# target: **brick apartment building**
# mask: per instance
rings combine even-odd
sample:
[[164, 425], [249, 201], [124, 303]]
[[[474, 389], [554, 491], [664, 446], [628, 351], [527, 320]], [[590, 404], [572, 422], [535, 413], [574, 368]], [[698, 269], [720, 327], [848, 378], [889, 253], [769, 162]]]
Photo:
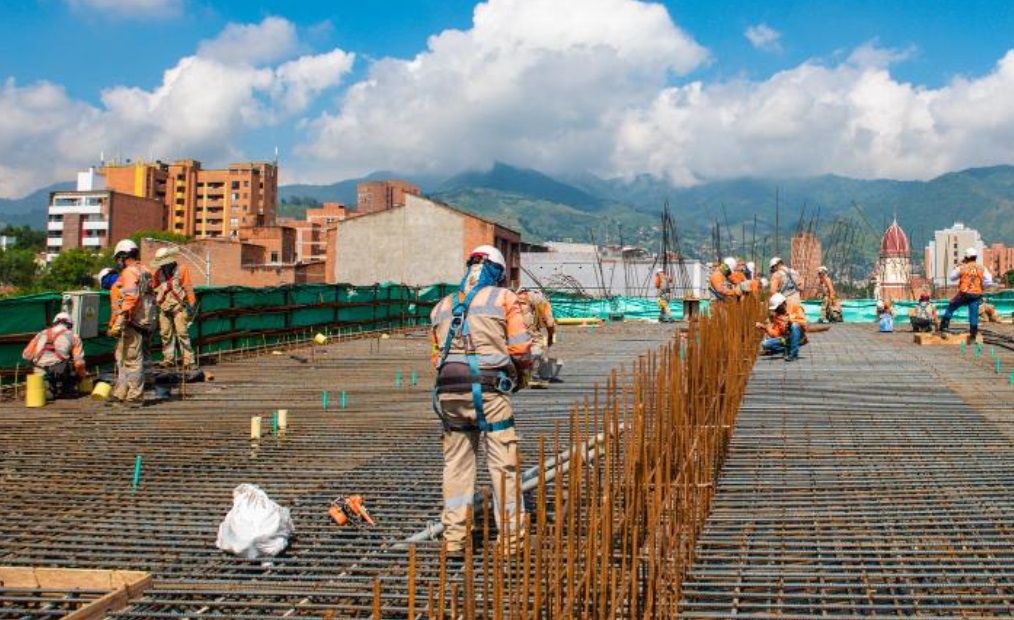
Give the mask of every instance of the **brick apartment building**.
[[102, 177], [92, 170], [78, 174], [77, 189], [72, 191], [58, 191], [50, 193], [47, 212], [47, 237], [46, 260], [51, 262], [61, 251], [77, 248], [83, 248], [96, 251], [112, 247], [121, 239], [129, 236], [138, 230], [161, 230], [164, 226], [164, 208], [162, 203], [154, 198], [142, 197], [109, 189], [105, 186]]
[[410, 183], [399, 180], [381, 180], [357, 183], [357, 200], [356, 211], [357, 215], [361, 215], [405, 206], [407, 195], [421, 196], [421, 191], [419, 187]]
[[278, 224], [296, 229], [296, 260], [304, 262], [315, 260], [325, 260], [327, 252], [327, 231], [336, 227], [339, 222], [347, 217], [347, 210], [345, 206], [338, 203], [328, 202], [317, 208], [306, 209], [305, 219], [301, 220], [292, 218], [278, 218]]
[[1005, 274], [1009, 271], [1014, 270], [1014, 247], [1008, 247], [1001, 243], [994, 243], [984, 248], [982, 254], [983, 264], [988, 268], [998, 284], [1003, 284], [1002, 280]]
[[106, 165], [100, 171], [105, 177], [107, 187], [121, 193], [158, 200], [165, 206], [167, 231], [197, 238], [237, 237], [241, 228], [253, 226], [274, 226], [276, 221], [277, 189], [278, 185], [277, 164], [270, 162], [231, 163], [224, 169], [203, 169], [199, 161], [187, 159], [169, 164], [157, 161]]

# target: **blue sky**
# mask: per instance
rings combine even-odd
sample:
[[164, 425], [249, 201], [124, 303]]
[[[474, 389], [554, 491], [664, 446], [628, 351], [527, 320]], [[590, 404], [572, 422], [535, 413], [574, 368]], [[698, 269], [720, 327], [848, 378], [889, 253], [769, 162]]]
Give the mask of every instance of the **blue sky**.
[[99, 156], [198, 157], [213, 165], [240, 158], [269, 158], [277, 145], [282, 151], [283, 181], [331, 182], [379, 169], [447, 174], [501, 160], [554, 173], [590, 172], [604, 176], [660, 175], [682, 184], [747, 175], [799, 175], [833, 173], [859, 177], [924, 178], [963, 167], [1013, 162], [1014, 114], [1006, 106], [1014, 86], [1014, 11], [1003, 1], [728, 1], [646, 3], [635, 0], [425, 0], [216, 2], [205, 0], [13, 0], [0, 7], [0, 196], [18, 195], [70, 175]]

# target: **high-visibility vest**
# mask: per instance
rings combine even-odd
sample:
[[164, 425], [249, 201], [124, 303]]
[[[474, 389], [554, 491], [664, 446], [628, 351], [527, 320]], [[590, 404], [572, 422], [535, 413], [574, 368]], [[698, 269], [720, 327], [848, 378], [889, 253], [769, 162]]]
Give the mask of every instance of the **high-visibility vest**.
[[984, 269], [976, 263], [967, 263], [960, 266], [959, 271], [959, 292], [972, 295], [981, 295], [983, 292], [983, 285]]

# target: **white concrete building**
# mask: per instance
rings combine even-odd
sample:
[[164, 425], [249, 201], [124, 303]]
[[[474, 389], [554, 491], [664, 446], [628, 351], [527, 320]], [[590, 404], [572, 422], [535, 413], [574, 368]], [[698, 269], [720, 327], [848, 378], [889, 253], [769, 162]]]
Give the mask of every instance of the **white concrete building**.
[[983, 265], [983, 252], [985, 245], [978, 231], [967, 227], [962, 222], [955, 222], [953, 226], [946, 229], [935, 231], [933, 238], [926, 247], [924, 260], [927, 279], [936, 287], [945, 287], [949, 285], [948, 277], [951, 271], [961, 263], [966, 249], [974, 246], [978, 251], [978, 262]]

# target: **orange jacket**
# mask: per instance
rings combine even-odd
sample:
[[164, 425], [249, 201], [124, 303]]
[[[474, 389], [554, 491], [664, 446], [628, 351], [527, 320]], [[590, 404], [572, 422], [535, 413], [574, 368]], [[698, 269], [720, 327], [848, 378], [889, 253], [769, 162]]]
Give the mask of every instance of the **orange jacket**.
[[713, 271], [709, 279], [709, 287], [713, 296], [718, 300], [728, 297], [737, 297], [742, 293], [738, 288], [731, 286], [730, 281], [719, 268]]
[[805, 312], [801, 306], [791, 306], [787, 308], [787, 313], [783, 315], [772, 312], [765, 327], [765, 331], [768, 336], [775, 338], [781, 338], [786, 336], [791, 323], [799, 324], [805, 332], [807, 322]]
[[196, 299], [189, 270], [185, 265], [177, 263], [173, 274], [168, 280], [164, 280], [162, 269], [155, 270], [153, 277], [153, 287], [156, 292], [156, 302], [160, 308], [166, 309], [177, 304], [186, 304], [192, 307], [196, 304]]
[[110, 289], [111, 313], [110, 326], [114, 325], [121, 314], [128, 322], [131, 318], [134, 310], [140, 301], [140, 283], [142, 276], [146, 274], [150, 277], [150, 272], [140, 263], [134, 262], [123, 269], [114, 286]]
[[824, 290], [824, 294], [826, 298], [833, 299], [836, 297], [836, 292], [832, 281], [830, 277], [824, 274], [818, 276], [819, 281]]
[[[482, 369], [501, 369], [512, 363], [524, 367], [530, 364], [531, 337], [525, 324], [517, 295], [511, 291], [503, 288], [489, 286], [479, 291], [475, 296], [468, 310], [468, 323], [472, 346]], [[440, 361], [453, 318], [453, 305], [464, 298], [464, 293], [456, 291], [437, 304], [431, 313], [433, 351], [432, 361], [435, 367]], [[461, 337], [454, 337], [446, 361], [467, 363], [465, 343]]]
[[974, 295], [981, 295], [983, 292], [984, 268], [975, 263], [970, 262], [961, 265], [958, 270], [959, 274], [959, 292]]
[[655, 273], [655, 286], [656, 290], [661, 290], [665, 288], [670, 288], [672, 283], [672, 278], [667, 273], [663, 272]]

